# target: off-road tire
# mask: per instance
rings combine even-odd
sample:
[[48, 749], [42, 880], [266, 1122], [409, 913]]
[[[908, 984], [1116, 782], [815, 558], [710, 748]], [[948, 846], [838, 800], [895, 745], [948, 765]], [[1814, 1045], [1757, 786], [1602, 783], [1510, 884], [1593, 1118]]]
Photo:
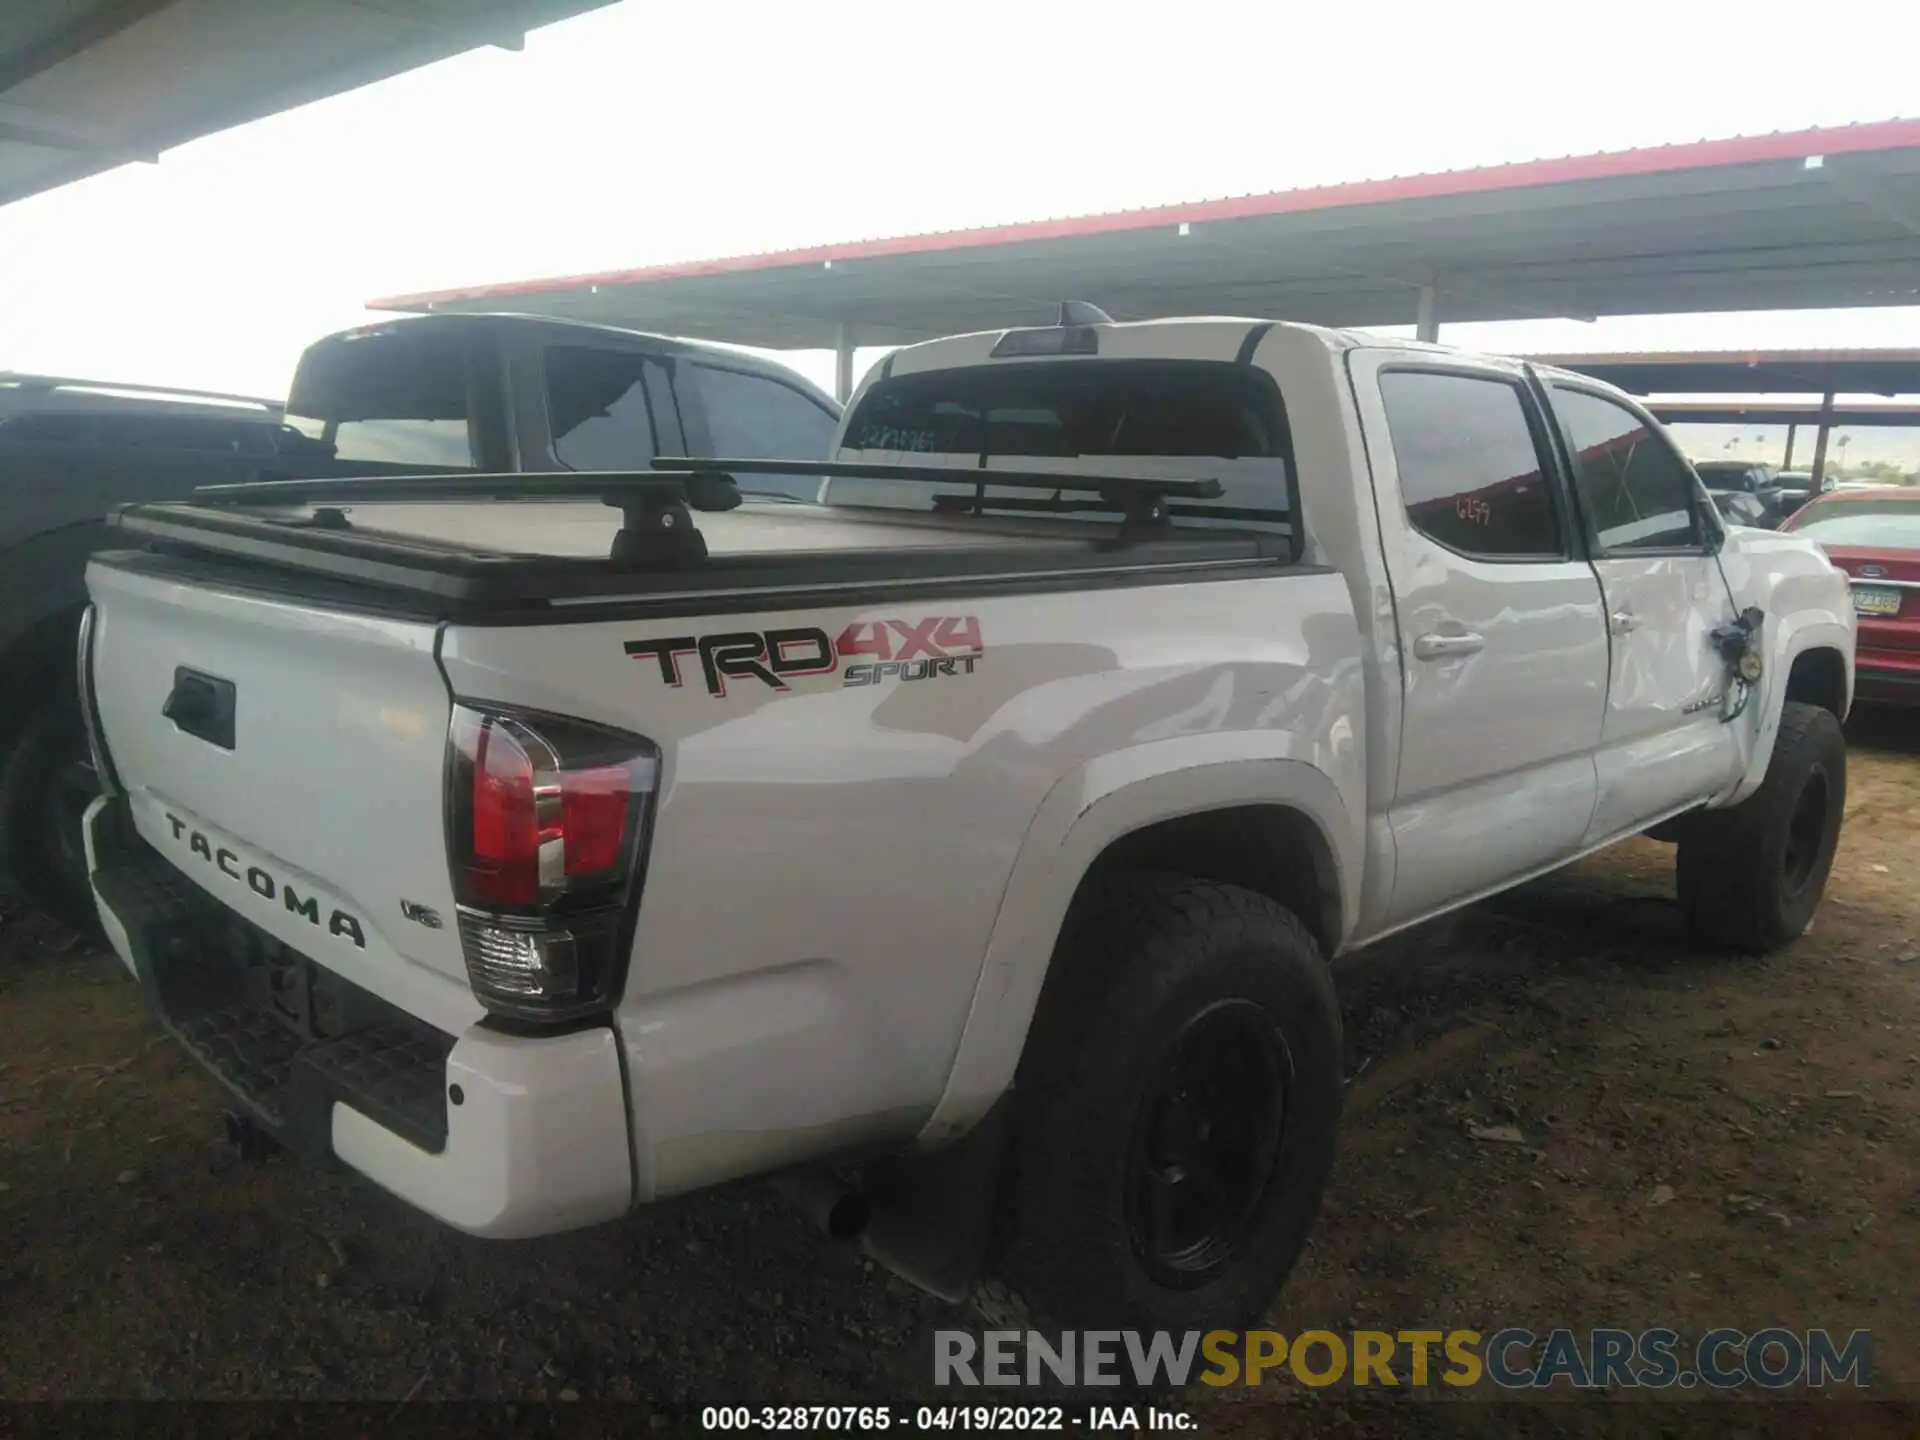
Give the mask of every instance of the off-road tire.
[[[1014, 1128], [989, 1274], [976, 1292], [975, 1313], [992, 1323], [1049, 1328], [1102, 1327], [1176, 1331], [1243, 1328], [1263, 1314], [1297, 1259], [1316, 1214], [1335, 1151], [1343, 1085], [1341, 1023], [1334, 987], [1319, 948], [1296, 916], [1263, 896], [1237, 887], [1144, 870], [1110, 876], [1075, 902], [1035, 1017], [1016, 1082]], [[1220, 1015], [1224, 1007], [1262, 1046], [1276, 1036], [1283, 1101], [1274, 1158], [1245, 1226], [1242, 1238], [1202, 1283], [1168, 1284], [1157, 1278], [1128, 1219], [1129, 1157], [1137, 1153], [1140, 1117], [1163, 1081], [1161, 1071], [1199, 1018]]]
[[[86, 935], [98, 933], [98, 920], [88, 876], [80, 820], [88, 794], [75, 781], [77, 771], [91, 776], [91, 761], [77, 699], [63, 696], [60, 677], [48, 677], [42, 703], [23, 719], [0, 763], [0, 883], [12, 894]], [[70, 676], [63, 687], [72, 690]]]
[[1761, 787], [1736, 807], [1692, 815], [1678, 840], [1677, 891], [1691, 940], [1703, 947], [1767, 953], [1805, 934], [1818, 907], [1833, 861], [1845, 808], [1846, 746], [1840, 723], [1830, 712], [1813, 704], [1786, 702], [1768, 769]]

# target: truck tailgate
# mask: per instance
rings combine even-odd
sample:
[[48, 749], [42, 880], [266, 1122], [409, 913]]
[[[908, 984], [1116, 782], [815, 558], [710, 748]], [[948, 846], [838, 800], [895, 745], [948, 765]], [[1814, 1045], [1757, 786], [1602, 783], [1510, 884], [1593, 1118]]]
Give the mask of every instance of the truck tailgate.
[[456, 1033], [483, 1014], [468, 988], [459, 944], [443, 826], [444, 758], [451, 702], [435, 659], [434, 623], [296, 605], [250, 593], [183, 583], [135, 558], [92, 563], [87, 578], [95, 609], [93, 674], [103, 741], [140, 835], [160, 854], [234, 912], [299, 952], [443, 1030]]

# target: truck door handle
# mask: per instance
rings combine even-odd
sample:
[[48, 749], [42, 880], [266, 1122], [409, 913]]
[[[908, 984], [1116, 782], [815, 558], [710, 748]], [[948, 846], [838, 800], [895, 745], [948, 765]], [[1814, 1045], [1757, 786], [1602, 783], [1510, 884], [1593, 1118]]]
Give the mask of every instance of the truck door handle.
[[1611, 613], [1609, 620], [1610, 633], [1617, 636], [1623, 636], [1631, 633], [1640, 627], [1641, 619], [1630, 612], [1620, 611]]
[[1433, 661], [1463, 657], [1475, 654], [1484, 649], [1486, 641], [1482, 635], [1468, 632], [1430, 632], [1416, 637], [1413, 647], [1416, 658], [1427, 661]]

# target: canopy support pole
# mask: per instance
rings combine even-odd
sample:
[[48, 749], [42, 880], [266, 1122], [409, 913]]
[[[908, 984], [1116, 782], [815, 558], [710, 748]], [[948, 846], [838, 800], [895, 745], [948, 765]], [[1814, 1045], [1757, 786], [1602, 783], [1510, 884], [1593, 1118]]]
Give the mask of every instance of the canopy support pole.
[[1421, 285], [1418, 294], [1418, 304], [1416, 328], [1416, 340], [1429, 343], [1437, 343], [1439, 323], [1437, 313], [1437, 289], [1432, 283]]
[[1818, 419], [1818, 425], [1809, 496], [1820, 495], [1827, 452], [1829, 436], [1833, 418], [1834, 392], [1830, 391], [1824, 394]]
[[848, 324], [843, 321], [836, 325], [834, 388], [835, 398], [844, 405], [850, 399], [853, 386], [854, 345], [852, 331]]

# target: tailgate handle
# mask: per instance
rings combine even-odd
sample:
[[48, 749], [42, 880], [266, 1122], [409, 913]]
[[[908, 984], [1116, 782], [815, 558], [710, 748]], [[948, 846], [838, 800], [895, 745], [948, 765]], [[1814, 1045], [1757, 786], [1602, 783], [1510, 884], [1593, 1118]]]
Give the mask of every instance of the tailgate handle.
[[235, 686], [231, 681], [207, 675], [182, 666], [176, 668], [173, 688], [162, 710], [162, 715], [172, 721], [178, 730], [229, 751], [235, 749]]

